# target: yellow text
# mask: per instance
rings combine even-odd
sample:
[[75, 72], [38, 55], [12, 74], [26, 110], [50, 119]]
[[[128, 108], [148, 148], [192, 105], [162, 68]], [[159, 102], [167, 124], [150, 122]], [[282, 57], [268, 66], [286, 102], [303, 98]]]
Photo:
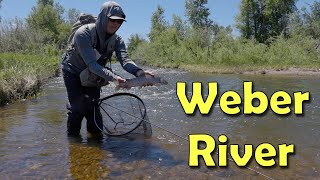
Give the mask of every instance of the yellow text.
[[[288, 155], [294, 154], [294, 145], [280, 144], [276, 149], [271, 143], [262, 143], [254, 149], [253, 144], [245, 144], [244, 146], [243, 153], [239, 152], [239, 144], [226, 144], [228, 140], [227, 136], [223, 135], [218, 136], [218, 140], [219, 144], [217, 146], [215, 140], [212, 136], [205, 134], [193, 134], [189, 135], [190, 147], [189, 166], [195, 167], [199, 166], [199, 157], [202, 157], [206, 165], [207, 166], [211, 167], [215, 166], [224, 167], [228, 165], [228, 154], [230, 154], [230, 160], [234, 161], [237, 166], [242, 167], [247, 165], [251, 158], [254, 158], [257, 163], [261, 166], [266, 167], [271, 167], [277, 165], [275, 160], [278, 156], [279, 160], [278, 162], [279, 166], [284, 167], [288, 166]], [[217, 165], [213, 158], [216, 147], [217, 147], [218, 165]], [[204, 143], [205, 145], [200, 144], [200, 142]], [[244, 154], [242, 156], [239, 154]]]
[[[303, 92], [297, 92], [293, 93], [293, 101], [288, 92], [282, 91], [278, 91], [272, 94], [270, 98], [270, 102], [267, 96], [264, 92], [258, 91], [253, 91], [253, 82], [243, 82], [243, 100], [237, 92], [233, 91], [227, 91], [222, 94], [219, 101], [219, 104], [222, 111], [227, 114], [232, 115], [241, 113], [240, 107], [243, 106], [243, 114], [261, 114], [265, 112], [268, 108], [270, 104], [271, 110], [275, 113], [280, 115], [284, 115], [289, 113], [292, 111], [290, 105], [293, 104], [295, 114], [303, 114], [303, 103], [310, 100], [310, 92], [301, 93]], [[212, 82], [208, 83], [208, 92], [205, 101], [202, 94], [202, 83], [198, 82], [194, 82], [192, 85], [192, 94], [190, 100], [187, 98], [186, 91], [186, 83], [182, 82], [177, 82], [177, 96], [186, 114], [194, 114], [197, 105], [201, 114], [208, 114], [212, 108], [213, 103], [218, 95], [218, 82]], [[258, 105], [254, 105], [254, 100], [259, 101]]]

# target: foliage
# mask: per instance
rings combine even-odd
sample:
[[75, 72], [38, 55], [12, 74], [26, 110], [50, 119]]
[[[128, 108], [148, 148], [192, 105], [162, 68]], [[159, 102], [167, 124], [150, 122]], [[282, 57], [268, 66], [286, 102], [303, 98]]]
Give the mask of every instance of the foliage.
[[159, 5], [158, 4], [157, 9], [152, 15], [151, 20], [151, 29], [149, 34], [148, 35], [149, 38], [152, 42], [158, 35], [158, 34], [166, 30], [167, 28], [167, 23], [164, 18], [164, 14], [165, 10]]
[[237, 24], [237, 28], [240, 30], [241, 36], [247, 39], [253, 38], [262, 43], [266, 43], [269, 38], [275, 37], [281, 35], [288, 37], [288, 31], [289, 15], [294, 12], [296, 8], [295, 5], [298, 0], [285, 0], [287, 1], [279, 0], [242, 0], [240, 7], [240, 14], [236, 17]]
[[314, 67], [319, 67], [320, 63], [320, 54], [315, 47], [316, 47], [317, 41], [311, 37], [303, 36], [299, 35], [295, 35], [288, 39], [282, 37], [278, 37], [272, 44], [268, 49], [268, 52], [266, 52], [266, 57], [269, 64], [276, 64], [280, 66], [301, 67], [307, 66]]
[[131, 53], [134, 52], [139, 45], [140, 44], [144, 42], [146, 42], [146, 40], [138, 35], [139, 34], [133, 34], [129, 37], [128, 41], [128, 45], [127, 50], [129, 54], [133, 54]]
[[53, 6], [54, 4], [54, 0], [37, 0], [37, 4], [40, 5], [47, 6], [45, 5]]
[[69, 8], [67, 15], [68, 13], [67, 22], [72, 25], [73, 24], [75, 23], [80, 15], [80, 11], [74, 8], [70, 9]]
[[206, 0], [186, 0], [185, 3], [186, 15], [188, 18], [193, 28], [198, 28], [207, 27], [205, 28], [212, 27], [213, 25], [213, 21], [210, 19], [209, 18], [210, 13], [209, 8], [205, 7], [205, 3], [206, 4], [209, 2]]
[[232, 27], [218, 27], [216, 32], [206, 28], [196, 28], [188, 27], [179, 17], [173, 16], [172, 24], [167, 26], [168, 28], [158, 33], [151, 42], [145, 41], [138, 44], [134, 51], [131, 52], [133, 58], [139, 59], [141, 63], [145, 63], [152, 65], [166, 67], [180, 67], [191, 66], [193, 69], [200, 66], [202, 71], [210, 72], [214, 69], [221, 67], [228, 67], [226, 72], [240, 72], [244, 70], [256, 70], [264, 68], [274, 68], [279, 69], [291, 67], [320, 67], [320, 54], [316, 48], [317, 41], [310, 36], [296, 35], [291, 35], [290, 37], [283, 33], [278, 36], [269, 37], [269, 44], [261, 43], [253, 37], [246, 38], [236, 37], [232, 36]]
[[0, 53], [8, 52], [29, 53], [42, 53], [46, 52], [45, 48], [50, 46], [54, 53], [53, 54], [55, 55], [59, 53], [54, 44], [43, 44], [43, 42], [46, 38], [46, 35], [42, 32], [40, 32], [36, 30], [28, 28], [28, 27], [24, 21], [18, 18], [13, 19], [15, 20], [7, 20], [1, 23], [0, 26]]
[[28, 24], [31, 29], [39, 31], [44, 34], [46, 35], [43, 43], [47, 44], [48, 43], [56, 43], [59, 48], [61, 49], [65, 47], [68, 35], [70, 34], [71, 24], [65, 23], [65, 22], [63, 18], [64, 8], [59, 4], [58, 3], [54, 3], [54, 0], [38, 0], [37, 4], [36, 6], [32, 8], [31, 12], [26, 20]]
[[179, 39], [183, 39], [186, 33], [186, 29], [188, 28], [186, 24], [186, 22], [185, 22], [181, 19], [182, 18], [174, 14], [172, 18], [174, 20], [172, 20], [173, 22], [171, 26], [173, 28], [177, 30], [177, 34]]
[[0, 106], [11, 101], [21, 98], [25, 98], [26, 96], [33, 95], [40, 90], [42, 84], [49, 78], [57, 75], [59, 67], [58, 64], [58, 58], [54, 56], [49, 57], [45, 54], [29, 55], [25, 54], [7, 53], [1, 53], [0, 56]]
[[62, 22], [62, 21], [59, 17], [58, 11], [52, 5], [48, 4], [38, 3], [37, 7], [33, 7], [32, 10], [31, 14], [28, 16], [27, 21], [29, 26], [33, 29], [37, 29], [48, 34], [48, 37], [47, 42], [56, 42], [57, 39], [59, 35], [59, 31], [58, 27]]
[[314, 1], [313, 4], [309, 5], [308, 10], [305, 6], [300, 10], [296, 11], [291, 17], [291, 19], [290, 30], [292, 35], [298, 34], [306, 36], [311, 36], [316, 39], [320, 39], [320, 2]]
[[[0, 0], [0, 10], [1, 8], [1, 4], [3, 0]], [[0, 18], [0, 23], [1, 21], [1, 16]]]

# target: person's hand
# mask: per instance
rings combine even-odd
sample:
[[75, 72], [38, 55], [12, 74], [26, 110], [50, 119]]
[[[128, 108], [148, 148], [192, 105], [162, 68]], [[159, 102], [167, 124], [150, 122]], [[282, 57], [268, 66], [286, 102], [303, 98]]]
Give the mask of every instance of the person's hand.
[[[137, 76], [140, 77], [145, 76], [143, 77], [149, 78], [153, 78], [154, 77], [154, 73], [150, 71], [146, 71], [140, 70], [137, 72]], [[142, 85], [143, 87], [147, 86], [151, 86], [154, 84], [151, 82], [146, 82]]]
[[150, 71], [146, 71], [140, 70], [137, 72], [137, 77], [144, 76], [148, 75], [154, 77], [154, 73]]
[[153, 77], [155, 76], [153, 72], [146, 70], [148, 71], [144, 71], [145, 76], [146, 75], [149, 75]]
[[119, 76], [116, 76], [114, 79], [120, 84], [121, 83], [125, 83], [126, 81], [127, 80]]
[[117, 87], [126, 88], [128, 89], [128, 84], [125, 82], [127, 82], [126, 79], [123, 78], [119, 76], [117, 76], [114, 78], [117, 84]]

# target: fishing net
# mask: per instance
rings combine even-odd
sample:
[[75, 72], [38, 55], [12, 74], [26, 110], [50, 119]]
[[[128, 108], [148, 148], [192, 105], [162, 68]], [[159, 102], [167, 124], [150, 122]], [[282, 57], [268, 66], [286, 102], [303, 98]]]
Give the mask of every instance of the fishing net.
[[144, 102], [137, 96], [133, 94], [127, 93], [117, 93], [110, 96], [100, 99], [96, 106], [99, 110], [102, 116], [102, 129], [99, 129], [109, 136], [113, 136], [130, 135], [143, 135], [146, 137], [150, 137], [152, 134], [152, 130], [151, 125], [148, 118], [146, 108]]

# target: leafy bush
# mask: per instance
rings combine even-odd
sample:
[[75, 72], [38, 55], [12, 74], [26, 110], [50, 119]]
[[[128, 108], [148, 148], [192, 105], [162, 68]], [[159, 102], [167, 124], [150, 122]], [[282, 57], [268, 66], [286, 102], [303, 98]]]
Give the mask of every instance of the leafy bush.
[[47, 55], [58, 55], [60, 52], [57, 45], [53, 43], [44, 43], [46, 38], [46, 34], [42, 32], [30, 29], [22, 20], [16, 18], [13, 20], [7, 20], [1, 23], [0, 24], [0, 53], [12, 52], [32, 54], [45, 53], [50, 53]]
[[266, 53], [266, 56], [269, 64], [284, 66], [289, 67], [287, 66], [294, 67], [307, 66], [311, 67], [320, 65], [320, 55], [317, 51], [316, 46], [317, 41], [307, 36], [300, 36], [298, 35], [291, 38], [287, 39], [280, 37], [273, 42]]

